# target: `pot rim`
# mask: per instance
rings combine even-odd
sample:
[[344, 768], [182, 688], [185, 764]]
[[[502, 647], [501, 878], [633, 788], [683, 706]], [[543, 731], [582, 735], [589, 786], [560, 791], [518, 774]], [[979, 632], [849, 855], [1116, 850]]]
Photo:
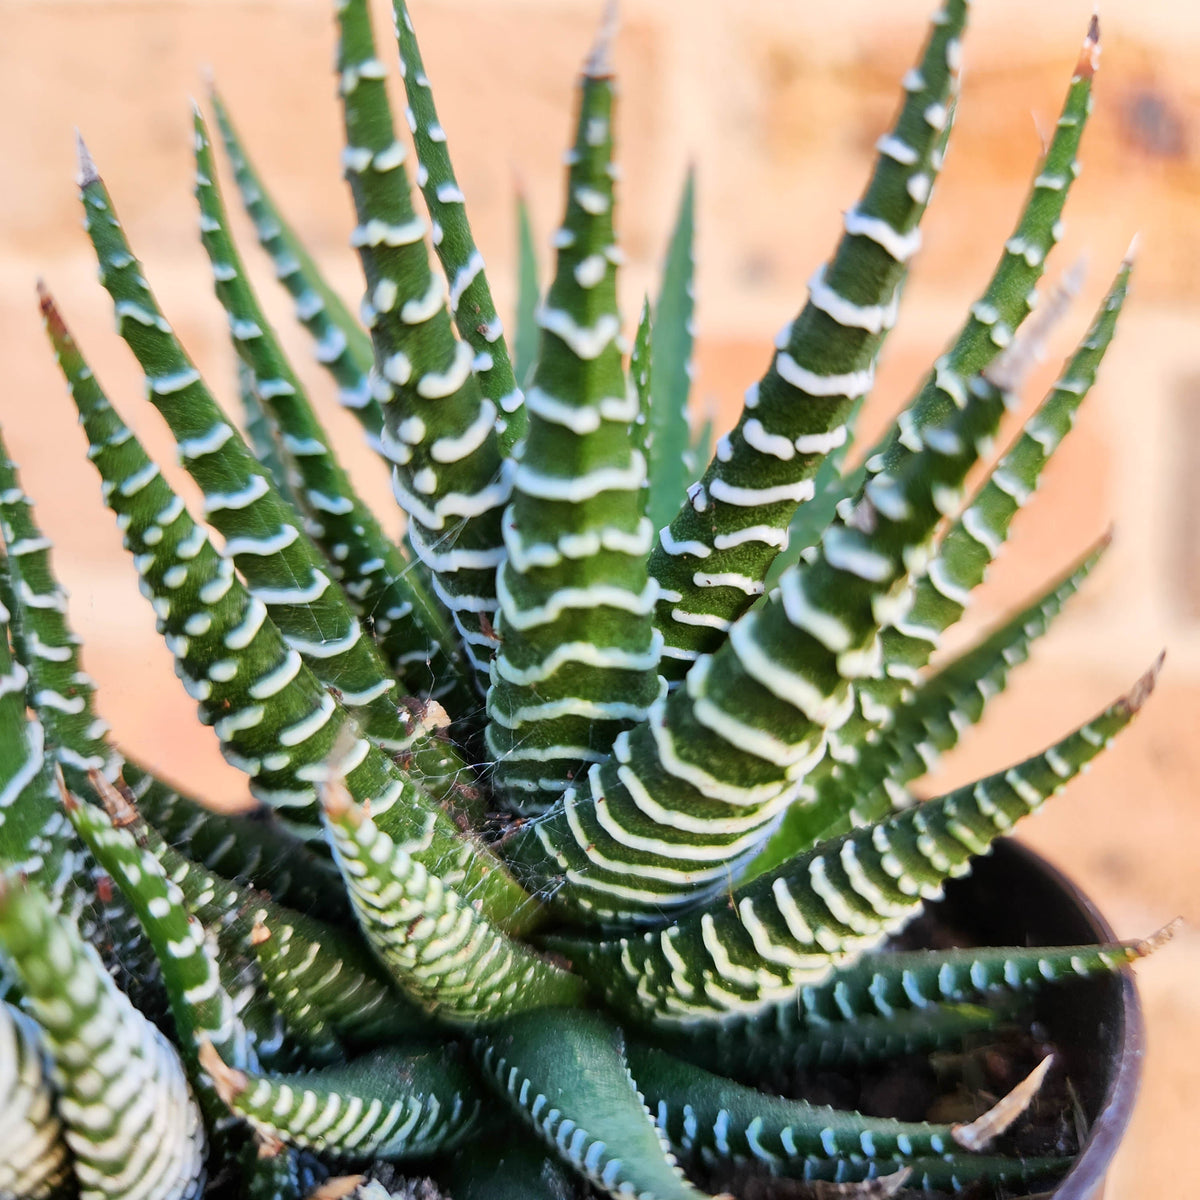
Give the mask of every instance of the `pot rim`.
[[[1103, 1181], [1129, 1124], [1141, 1081], [1142, 1062], [1145, 1052], [1145, 1032], [1141, 1005], [1132, 971], [1127, 968], [1118, 976], [1121, 989], [1120, 1027], [1117, 1037], [1118, 1048], [1106, 1085], [1101, 1108], [1071, 1169], [1052, 1194], [1055, 1200], [1098, 1200], [1102, 1193]], [[1000, 840], [1001, 854], [1010, 855], [1042, 873], [1066, 895], [1091, 925], [1097, 942], [1118, 940], [1111, 926], [1087, 894], [1061, 870], [1022, 842], [1006, 838]]]

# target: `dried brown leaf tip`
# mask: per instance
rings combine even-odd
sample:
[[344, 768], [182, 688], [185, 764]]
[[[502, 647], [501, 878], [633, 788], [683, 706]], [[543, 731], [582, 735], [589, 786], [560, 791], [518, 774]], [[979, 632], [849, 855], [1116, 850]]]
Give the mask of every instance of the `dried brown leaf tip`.
[[280, 1139], [256, 1130], [254, 1134], [256, 1154], [259, 1159], [271, 1159], [277, 1157], [285, 1151], [287, 1145]]
[[309, 1194], [306, 1200], [342, 1200], [346, 1197], [350, 1196], [361, 1186], [368, 1181], [365, 1175], [352, 1175], [346, 1176], [330, 1177]]
[[1101, 50], [1101, 38], [1098, 12], [1094, 12], [1090, 20], [1077, 64], [1074, 73], [1076, 79], [1091, 79], [1098, 69]]
[[1047, 1055], [1031, 1073], [984, 1114], [969, 1124], [953, 1126], [951, 1131], [954, 1141], [968, 1151], [979, 1152], [984, 1150], [1022, 1115], [1033, 1101], [1054, 1061], [1054, 1055]]
[[1137, 713], [1145, 703], [1153, 691], [1165, 660], [1165, 650], [1159, 655], [1148, 671], [1138, 680], [1124, 697], [1122, 702], [1131, 713]]
[[55, 781], [64, 809], [70, 814], [80, 809], [80, 802], [69, 789], [65, 781], [60, 765], [56, 764], [54, 768]]
[[93, 769], [88, 772], [89, 782], [100, 798], [113, 825], [119, 828], [133, 824], [138, 818], [138, 812], [125, 792], [106, 779], [101, 772]]
[[345, 817], [354, 822], [361, 819], [361, 813], [341, 777], [331, 777], [318, 785], [318, 793], [325, 813], [330, 819], [337, 820]]
[[609, 0], [606, 4], [597, 36], [584, 68], [585, 74], [591, 78], [610, 78], [614, 73], [612, 50], [619, 22], [619, 9], [618, 0]]
[[49, 335], [56, 347], [74, 349], [74, 340], [52, 296], [43, 280], [38, 279], [36, 284], [39, 300], [39, 307]]
[[894, 1173], [869, 1180], [859, 1182], [837, 1183], [822, 1181], [816, 1181], [813, 1186], [813, 1194], [816, 1200], [884, 1200], [897, 1194], [905, 1185], [911, 1174], [911, 1168], [906, 1167]]
[[359, 740], [351, 725], [348, 723], [341, 728], [325, 761], [325, 778], [317, 784], [318, 797], [327, 817], [336, 820], [345, 817], [355, 824], [362, 820], [362, 813], [345, 784], [346, 766]]
[[83, 188], [99, 180], [100, 176], [94, 161], [78, 129], [75, 131], [78, 169], [76, 180], [79, 187]]
[[1148, 937], [1132, 943], [1131, 947], [1136, 955], [1140, 958], [1149, 956], [1171, 940], [1184, 924], [1183, 918], [1177, 917]]
[[228, 1066], [208, 1039], [204, 1038], [200, 1042], [198, 1049], [198, 1059], [201, 1067], [209, 1075], [222, 1102], [231, 1107], [239, 1096], [248, 1088], [249, 1081], [244, 1073]]
[[401, 714], [406, 724], [406, 730], [410, 735], [417, 734], [435, 735], [449, 729], [452, 722], [450, 715], [442, 704], [433, 698], [407, 696], [400, 699], [399, 703]]

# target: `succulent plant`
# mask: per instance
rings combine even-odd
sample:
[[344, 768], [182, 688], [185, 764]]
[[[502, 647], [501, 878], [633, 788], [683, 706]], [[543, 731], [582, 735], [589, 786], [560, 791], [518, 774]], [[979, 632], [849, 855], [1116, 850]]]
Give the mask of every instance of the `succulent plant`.
[[[366, 0], [339, 0], [337, 68], [365, 294], [358, 323], [283, 221], [215, 95], [212, 102], [239, 193], [342, 401], [389, 464], [407, 529], [398, 545], [357, 495], [262, 310], [230, 234], [206, 119], [194, 114], [200, 231], [238, 356], [244, 434], [216, 401], [156, 302], [93, 160], [81, 146], [79, 179], [86, 225], [118, 325], [205, 501], [196, 521], [112, 405], [45, 290], [41, 308], [96, 468], [182, 682], [255, 800], [252, 812], [215, 812], [120, 752], [99, 719], [41, 531], [6, 450], [0, 447], [3, 620], [0, 667], [0, 1197], [198, 1197], [565, 1196], [585, 1190], [668, 1200], [698, 1196], [747, 1162], [770, 1176], [953, 1190], [977, 1180], [1019, 1190], [1062, 1173], [1070, 1147], [1011, 1153], [1002, 1138], [1046, 1075], [1046, 1063], [993, 1107], [944, 1124], [859, 1115], [761, 1089], [774, 1077], [816, 1063], [849, 1073], [888, 1056], [985, 1045], [1020, 1018], [1020, 998], [1048, 981], [1116, 972], [1153, 945], [900, 948], [889, 942], [991, 843], [1082, 771], [1139, 710], [1155, 674], [1037, 756], [920, 803], [908, 786], [974, 722], [1102, 555], [1098, 544], [1016, 613], [953, 657], [930, 665], [1090, 389], [1127, 295], [1128, 260], [1046, 399], [995, 463], [990, 447], [1071, 287], [1070, 275], [1028, 322], [1074, 175], [1100, 43], [1094, 20], [1029, 197], [992, 277], [957, 334], [880, 442], [849, 469], [851, 428], [888, 332], [951, 127], [966, 0], [945, 0], [842, 238], [706, 466], [707, 435], [687, 423], [694, 205], [688, 180], [656, 304], [645, 303], [631, 344], [617, 308], [610, 13], [583, 73], [553, 280], [540, 298], [526, 217], [517, 334], [507, 343], [472, 234], [404, 0], [393, 3], [413, 147], [396, 136]], [[429, 215], [413, 207], [410, 164]]]

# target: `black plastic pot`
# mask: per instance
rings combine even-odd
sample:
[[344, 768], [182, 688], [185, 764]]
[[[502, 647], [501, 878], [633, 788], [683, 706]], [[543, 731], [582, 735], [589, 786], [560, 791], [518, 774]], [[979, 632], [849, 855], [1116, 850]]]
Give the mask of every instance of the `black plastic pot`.
[[[1066, 1067], [1088, 1120], [1089, 1135], [1073, 1168], [1053, 1193], [1055, 1200], [1099, 1200], [1104, 1191], [1104, 1178], [1130, 1119], [1140, 1079], [1144, 1048], [1142, 1013], [1132, 974], [1068, 983], [1041, 990], [1036, 1011], [1064, 1056]], [[1116, 936], [1091, 902], [1073, 883], [1034, 852], [1016, 842], [1000, 838], [991, 855], [977, 860], [969, 877], [951, 882], [939, 907], [950, 925], [969, 930], [983, 944], [1063, 945], [1112, 941]]]

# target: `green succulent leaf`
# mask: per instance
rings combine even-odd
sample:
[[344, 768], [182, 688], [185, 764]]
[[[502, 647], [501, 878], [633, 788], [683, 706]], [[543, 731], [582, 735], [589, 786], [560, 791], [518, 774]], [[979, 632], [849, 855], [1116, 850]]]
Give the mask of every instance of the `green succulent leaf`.
[[506, 454], [524, 435], [526, 422], [521, 393], [486, 274], [484, 261], [472, 234], [462, 194], [449, 155], [445, 130], [441, 125], [406, 0], [392, 0], [402, 77], [408, 102], [408, 116], [418, 160], [418, 181], [433, 224], [432, 242], [449, 286], [449, 305], [459, 336], [475, 350], [474, 370], [482, 396], [496, 407], [501, 449]]
[[[983, 582], [988, 568], [1005, 541], [1013, 518], [1035, 493], [1046, 464], [1072, 427], [1077, 410], [1089, 392], [1114, 333], [1127, 295], [1132, 261], [1125, 260], [1082, 342], [1064, 365], [1063, 372], [1007, 452], [991, 470], [969, 503], [955, 516], [923, 571], [882, 634], [883, 671], [881, 678], [859, 688], [859, 714], [838, 735], [849, 746], [866, 736], [865, 730], [881, 723], [927, 664], [943, 633], [963, 617], [972, 591]], [[1007, 389], [1007, 377], [1018, 379], [1027, 367], [1022, 356], [1038, 356], [1040, 328], [1017, 342], [989, 373]], [[1053, 299], [1047, 307], [1055, 310], [1066, 298], [1065, 294]], [[945, 498], [946, 507], [953, 512], [954, 498]]]
[[771, 1174], [797, 1178], [827, 1178], [835, 1169], [839, 1180], [870, 1179], [910, 1168], [909, 1184], [928, 1189], [947, 1187], [957, 1190], [978, 1177], [1025, 1183], [1061, 1174], [1070, 1161], [1062, 1158], [1021, 1159], [975, 1158], [957, 1146], [954, 1126], [898, 1121], [869, 1117], [764, 1094], [683, 1063], [654, 1048], [630, 1045], [630, 1065], [650, 1108], [677, 1153], [702, 1162], [761, 1163]]
[[[233, 345], [254, 376], [256, 395], [270, 417], [280, 448], [296, 479], [296, 508], [306, 516], [306, 528], [324, 554], [327, 571], [339, 582], [359, 621], [369, 619], [375, 640], [399, 686], [412, 693], [455, 693], [450, 702], [461, 708], [472, 696], [464, 674], [455, 688], [455, 674], [462, 671], [452, 630], [412, 576], [401, 553], [360, 498], [337, 459], [300, 380], [290, 366], [246, 276], [244, 267], [230, 234], [205, 123], [198, 110], [194, 114], [197, 175], [196, 190], [202, 221], [201, 239], [212, 262], [217, 294], [228, 316]], [[432, 748], [415, 746], [407, 748], [418, 771]], [[444, 760], [445, 748], [431, 751]]]
[[472, 1133], [480, 1111], [479, 1088], [454, 1045], [416, 1045], [379, 1050], [339, 1066], [292, 1075], [259, 1075], [225, 1065], [210, 1047], [202, 1059], [232, 1111], [250, 1123], [261, 1136], [340, 1155], [400, 1161], [456, 1148]]
[[873, 385], [875, 359], [895, 317], [900, 288], [920, 239], [918, 227], [940, 166], [950, 106], [957, 89], [958, 42], [967, 18], [966, 0], [947, 0], [937, 17], [917, 68], [905, 78], [905, 97], [892, 130], [880, 140], [874, 174], [860, 202], [845, 215], [845, 232], [831, 261], [811, 280], [808, 301], [795, 321], [780, 333], [769, 370], [747, 392], [745, 406], [735, 429], [718, 443], [716, 455], [656, 544], [650, 558], [650, 575], [661, 585], [655, 620], [665, 637], [663, 670], [669, 679], [680, 680], [693, 662], [722, 643], [731, 623], [762, 594], [764, 576], [772, 560], [786, 544], [788, 526], [798, 506], [815, 496], [813, 477], [826, 453], [845, 443], [850, 409]]
[[495, 642], [492, 623], [497, 607], [495, 570], [505, 556], [499, 521], [512, 485], [500, 451], [496, 404], [482, 395], [474, 370], [475, 352], [469, 343], [457, 340], [447, 307], [445, 281], [432, 273], [424, 240], [429, 224], [414, 211], [404, 162], [408, 149], [396, 138], [384, 84], [385, 69], [377, 55], [366, 0], [350, 0], [337, 9], [340, 38], [337, 65], [347, 141], [343, 162], [359, 221], [351, 240], [359, 254], [367, 284], [364, 306], [375, 352], [374, 394], [385, 410], [384, 452], [394, 465], [393, 490], [409, 521], [407, 537], [433, 576], [436, 595], [452, 612], [466, 654], [476, 669], [481, 689], [486, 689], [489, 661]]
[[516, 198], [517, 237], [517, 261], [518, 265], [515, 331], [512, 345], [515, 377], [522, 386], [529, 377], [536, 362], [539, 339], [536, 317], [541, 297], [536, 243], [528, 204], [523, 193], [519, 191]]
[[863, 742], [854, 761], [841, 763], [815, 781], [813, 803], [791, 806], [764, 849], [741, 877], [744, 884], [810, 847], [819, 839], [880, 818], [893, 809], [914, 802], [905, 786], [935, 767], [939, 755], [955, 747], [962, 733], [981, 720], [990, 700], [1005, 689], [1010, 671], [1028, 657], [1032, 642], [1044, 634], [1069, 598], [1075, 594], [1109, 545], [1106, 537], [1040, 595], [993, 631], [987, 633], [917, 687], [893, 712], [886, 736]]
[[852, 407], [847, 417], [847, 435], [842, 444], [829, 450], [822, 460], [813, 477], [814, 495], [797, 509], [787, 529], [787, 546], [772, 561], [765, 578], [765, 590], [768, 594], [778, 583], [784, 571], [800, 559], [803, 553], [819, 541], [822, 533], [833, 521], [841, 503], [849, 500], [859, 492], [865, 479], [865, 470], [861, 467], [847, 474], [843, 473], [845, 461], [854, 442], [853, 433], [863, 401], [861, 397]]
[[74, 779], [82, 778], [90, 768], [113, 769], [115, 754], [105, 742], [108, 726], [93, 710], [94, 683], [81, 667], [78, 638], [68, 623], [66, 594], [55, 574], [50, 558], [51, 544], [36, 521], [32, 503], [22, 487], [16, 466], [0, 440], [0, 530], [7, 553], [7, 573], [12, 593], [9, 604], [16, 650], [29, 675], [29, 701], [47, 727], [57, 760]]
[[613, 1197], [634, 1194], [647, 1200], [698, 1200], [703, 1194], [683, 1178], [631, 1077], [622, 1030], [601, 1014], [580, 1009], [555, 1013], [552, 1020], [537, 1012], [513, 1017], [475, 1041], [475, 1051], [487, 1079], [543, 1141], [585, 1179]]
[[[205, 929], [190, 911], [180, 890], [166, 875], [160, 863], [102, 810], [67, 797], [67, 810], [72, 822], [94, 855], [132, 904], [158, 956], [171, 1006], [176, 1033], [190, 1059], [195, 1059], [201, 1041], [215, 1042], [224, 1056], [241, 1067], [258, 1063], [253, 1046], [222, 979], [214, 950], [206, 943]], [[206, 1081], [198, 1080], [201, 1105], [215, 1100]], [[218, 1110], [213, 1106], [208, 1115], [213, 1116]]]
[[[1105, 537], [1031, 602], [994, 630], [986, 633], [924, 681], [897, 711], [887, 740], [899, 761], [887, 768], [887, 778], [904, 785], [934, 767], [937, 755], [952, 750], [965, 730], [981, 721], [989, 701], [1005, 689], [1010, 671], [1028, 658], [1033, 641], [1044, 635], [1067, 601], [1076, 593], [1106, 552], [1110, 540]], [[871, 762], [868, 768], [874, 778], [880, 767]]]
[[293, 508], [299, 510], [298, 500], [287, 477], [287, 472], [279, 445], [279, 431], [270, 418], [258, 393], [255, 372], [239, 357], [236, 367], [238, 396], [241, 402], [243, 423], [247, 445], [259, 465], [264, 468], [281, 497]]
[[692, 478], [688, 462], [691, 432], [687, 414], [692, 372], [694, 291], [695, 171], [689, 168], [670, 242], [654, 314], [650, 353], [656, 368], [652, 377], [648, 428], [650, 493], [648, 514], [655, 531], [670, 523], [678, 509], [679, 500]]
[[975, 461], [977, 442], [994, 434], [1003, 410], [1002, 392], [978, 376], [960, 408], [946, 414], [941, 425], [874, 482], [874, 499], [842, 515], [826, 530], [815, 553], [785, 573], [778, 590], [737, 622], [720, 650], [695, 662], [683, 687], [655, 703], [646, 722], [617, 737], [612, 758], [588, 769], [586, 789], [578, 783], [538, 822], [517, 832], [505, 848], [516, 869], [554, 880], [552, 903], [578, 921], [611, 925], [659, 922], [664, 912], [703, 901], [730, 887], [764, 842], [782, 811], [798, 796], [812, 800], [806, 777], [840, 738], [839, 728], [853, 709], [856, 684], [879, 671], [881, 613], [909, 584], [911, 566], [943, 518], [938, 503], [943, 490], [958, 487]]
[[[277, 491], [222, 411], [180, 344], [146, 284], [143, 269], [129, 247], [107, 191], [85, 149], [81, 151], [80, 185], [87, 229], [100, 264], [101, 280], [113, 299], [119, 330], [146, 374], [148, 396], [166, 420], [177, 442], [180, 460], [204, 493], [206, 519], [224, 536], [226, 553], [284, 638], [324, 686], [336, 688], [346, 708], [357, 715], [368, 737], [391, 751], [407, 751], [412, 740], [399, 721], [393, 697], [397, 685], [375, 645], [364, 634], [344, 592], [326, 571], [323, 557], [299, 526], [301, 520]], [[253, 317], [246, 317], [261, 338], [265, 336]]]
[[743, 1017], [794, 995], [804, 985], [823, 983], [833, 971], [849, 965], [915, 916], [923, 900], [937, 898], [946, 879], [967, 873], [972, 855], [985, 853], [990, 843], [1064, 786], [1130, 722], [1153, 688], [1157, 664], [1129, 693], [1052, 747], [1002, 772], [904, 810], [876, 824], [827, 841], [755, 880], [726, 899], [657, 930], [602, 940], [555, 938], [552, 943], [604, 996], [608, 1004], [640, 1023], [680, 1028], [706, 1018]]
[[27, 1200], [50, 1200], [66, 1191], [72, 1172], [61, 1119], [56, 1110], [48, 1056], [40, 1030], [33, 1020], [12, 1005], [0, 1000], [0, 1110], [6, 1118], [0, 1132], [0, 1195], [23, 1197]]
[[796, 1067], [860, 1062], [960, 1044], [967, 1034], [986, 1031], [1014, 1012], [1016, 997], [1050, 982], [1112, 974], [1150, 953], [1160, 944], [1161, 937], [1141, 941], [1094, 946], [1042, 947], [974, 947], [958, 950], [925, 950], [866, 954], [817, 983], [803, 985], [792, 996], [743, 1017], [700, 1020], [668, 1040], [672, 1053], [749, 1084], [793, 1072]]
[[382, 454], [379, 438], [383, 428], [382, 406], [371, 394], [368, 377], [374, 356], [369, 338], [332, 287], [324, 279], [318, 267], [269, 194], [248, 157], [220, 95], [214, 89], [211, 99], [222, 140], [241, 198], [263, 248], [271, 258], [277, 276], [294, 300], [296, 317], [313, 338], [317, 360], [334, 377], [339, 402], [356, 416], [374, 447]]
[[879, 450], [866, 461], [868, 477], [888, 468], [905, 446], [921, 439], [926, 419], [940, 417], [950, 406], [962, 404], [961, 394], [967, 380], [987, 369], [1012, 342], [1014, 334], [1036, 304], [1036, 288], [1044, 273], [1047, 257], [1063, 232], [1061, 220], [1066, 200], [1079, 169], [1077, 155], [1092, 104], [1092, 86], [1098, 60], [1099, 26], [1093, 22], [1089, 29], [1053, 134], [1012, 234], [988, 283], [947, 352], [938, 359], [931, 374], [916, 397], [892, 427]]
[[577, 977], [547, 961], [488, 922], [466, 896], [429, 871], [414, 856], [424, 847], [422, 841], [396, 842], [352, 802], [343, 785], [332, 779], [325, 787], [323, 813], [331, 844], [364, 934], [402, 991], [428, 1012], [449, 1024], [474, 1025], [527, 1009], [580, 1003], [584, 989]]
[[[242, 586], [229, 559], [219, 554], [106, 398], [48, 298], [44, 303], [48, 329], [90, 442], [92, 461], [103, 478], [107, 504], [117, 515], [143, 585], [155, 605], [164, 635], [204, 722], [213, 725], [227, 760], [251, 776], [251, 793], [286, 816], [298, 831], [316, 831], [316, 781], [338, 735], [350, 720], [340, 701], [323, 688], [268, 616], [265, 605]], [[358, 736], [345, 774], [355, 800], [371, 800], [372, 810], [388, 830], [424, 844], [423, 853], [447, 881], [462, 884], [502, 921], [524, 924], [537, 914], [534, 906], [484, 849], [464, 837], [449, 814], [436, 806], [371, 740]]]
[[271, 996], [282, 1014], [289, 1033], [308, 1049], [324, 1053], [326, 1048], [338, 1043], [372, 1045], [423, 1031], [426, 1024], [418, 1010], [404, 1002], [373, 957], [360, 953], [356, 944], [343, 938], [332, 939], [315, 936], [323, 932], [306, 921], [258, 911], [252, 945]]
[[[41, 662], [58, 666], [63, 660], [64, 643], [38, 640], [47, 627], [36, 619], [41, 594], [24, 585], [13, 588], [14, 559], [0, 555], [0, 840], [0, 870], [17, 873], [41, 889], [56, 912], [78, 927], [100, 953], [107, 969], [135, 994], [148, 1011], [157, 1011], [161, 997], [154, 954], [132, 912], [111, 892], [95, 862], [64, 817], [53, 774], [54, 746], [47, 744], [44, 724], [26, 711], [27, 696], [37, 696]], [[7, 545], [41, 555], [45, 538], [13, 536], [14, 528], [0, 505]], [[20, 987], [0, 957], [0, 999], [20, 993]], [[4, 505], [20, 505], [19, 488], [11, 486], [4, 492]], [[22, 611], [36, 615], [32, 625], [13, 619]], [[44, 712], [55, 713], [54, 705], [45, 705]], [[0, 443], [0, 460], [6, 461]]]
[[[64, 872], [63, 893], [71, 894], [75, 875], [83, 866], [84, 858], [70, 833], [62, 829], [63, 824], [49, 767], [44, 757], [44, 731], [40, 722], [28, 720], [25, 699], [29, 676], [25, 666], [11, 657], [8, 639], [10, 612], [0, 602], [0, 737], [6, 753], [0, 757], [0, 868], [19, 871], [42, 884], [54, 884]], [[78, 894], [74, 903], [79, 906], [90, 901], [85, 892]], [[56, 903], [62, 903], [63, 895], [55, 894]]]
[[[638, 413], [633, 423], [632, 431], [634, 447], [645, 455], [652, 432], [651, 414], [653, 367], [653, 326], [649, 298], [645, 297], [630, 355], [629, 378], [638, 398]], [[649, 505], [651, 498], [650, 482], [657, 477], [649, 471], [644, 504]]]
[[588, 764], [604, 761], [618, 733], [641, 721], [658, 693], [659, 640], [649, 621], [654, 592], [645, 570], [653, 530], [642, 512], [647, 463], [631, 432], [639, 413], [637, 392], [627, 378], [617, 340], [621, 327], [616, 305], [617, 256], [613, 220], [611, 69], [601, 44], [585, 67], [568, 176], [566, 212], [559, 236], [556, 275], [537, 318], [542, 331], [539, 358], [526, 395], [528, 434], [514, 455], [513, 499], [503, 521], [507, 558], [497, 573], [500, 642], [488, 696], [487, 748], [495, 763], [492, 783], [513, 811], [544, 811]]
[[[108, 969], [148, 1012], [158, 1013], [164, 1000], [154, 953], [131, 909], [107, 887], [105, 876], [64, 818], [53, 772], [55, 762], [77, 779], [82, 768], [120, 762], [104, 741], [108, 726], [96, 716], [91, 703], [94, 686], [79, 664], [78, 641], [66, 623], [66, 594], [56, 581], [48, 556], [49, 543], [33, 520], [31, 503], [22, 490], [14, 466], [0, 440], [0, 527], [8, 553], [0, 557], [0, 764], [0, 868], [17, 871], [43, 889], [56, 911], [80, 927], [86, 939], [99, 947]], [[0, 964], [0, 997], [13, 983]]]

